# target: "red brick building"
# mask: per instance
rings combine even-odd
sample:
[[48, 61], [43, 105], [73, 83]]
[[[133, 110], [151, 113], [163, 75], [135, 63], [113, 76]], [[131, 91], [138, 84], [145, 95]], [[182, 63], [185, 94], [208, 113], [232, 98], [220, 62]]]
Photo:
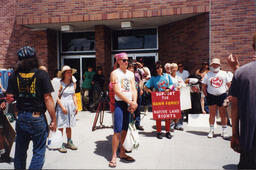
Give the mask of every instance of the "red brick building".
[[[41, 64], [47, 66], [51, 74], [58, 66], [59, 68], [64, 64], [68, 64], [78, 69], [79, 73], [83, 73], [88, 65], [102, 65], [107, 76], [112, 68], [114, 54], [123, 51], [127, 52], [130, 58], [138, 59], [143, 57], [148, 65], [154, 61], [159, 60], [163, 62], [181, 62], [186, 66], [189, 71], [199, 68], [203, 61], [208, 61], [213, 57], [221, 57], [224, 69], [228, 69], [225, 58], [230, 53], [237, 55], [242, 64], [246, 63], [252, 60], [253, 51], [252, 48], [252, 36], [256, 29], [256, 0], [230, 0], [226, 1], [220, 0], [93, 0], [74, 0], [70, 1], [60, 0], [0, 0], [0, 68], [11, 68], [17, 61], [16, 52], [19, 48], [25, 45], [29, 45], [35, 47]], [[131, 25], [129, 29], [120, 27], [122, 23], [124, 27]]]

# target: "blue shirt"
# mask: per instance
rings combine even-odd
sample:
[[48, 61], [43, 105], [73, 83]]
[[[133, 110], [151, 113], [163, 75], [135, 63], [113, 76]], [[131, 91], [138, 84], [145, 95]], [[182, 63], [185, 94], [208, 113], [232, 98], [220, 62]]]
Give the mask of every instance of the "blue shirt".
[[149, 79], [145, 85], [147, 88], [151, 88], [152, 87], [158, 91], [164, 91], [172, 85], [173, 83], [171, 79], [171, 76], [168, 74], [164, 73], [163, 75], [159, 76], [160, 75], [156, 76], [152, 76], [151, 79]]

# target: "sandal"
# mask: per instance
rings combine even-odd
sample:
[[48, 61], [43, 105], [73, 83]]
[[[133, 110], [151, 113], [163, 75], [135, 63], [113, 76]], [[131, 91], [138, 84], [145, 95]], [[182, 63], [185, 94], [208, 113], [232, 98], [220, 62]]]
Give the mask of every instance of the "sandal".
[[116, 167], [116, 162], [112, 161], [109, 162], [109, 167], [114, 168]]
[[135, 160], [135, 159], [127, 155], [124, 156], [126, 157], [121, 157], [119, 158], [128, 162], [134, 162]]

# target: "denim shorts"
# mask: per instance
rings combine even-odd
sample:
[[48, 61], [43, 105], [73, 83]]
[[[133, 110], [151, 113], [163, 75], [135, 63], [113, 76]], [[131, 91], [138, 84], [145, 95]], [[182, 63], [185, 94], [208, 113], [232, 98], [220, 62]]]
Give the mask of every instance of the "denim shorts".
[[115, 103], [114, 120], [114, 132], [119, 133], [123, 130], [126, 131], [128, 130], [129, 120], [129, 114], [130, 114], [127, 109], [128, 109], [128, 107], [127, 103], [126, 103], [122, 101], [116, 101]]
[[227, 94], [225, 93], [222, 94], [217, 96], [207, 93], [206, 100], [207, 98], [207, 103], [209, 106], [212, 105], [217, 105], [221, 107], [222, 105], [223, 107], [223, 103], [226, 98], [227, 98]]

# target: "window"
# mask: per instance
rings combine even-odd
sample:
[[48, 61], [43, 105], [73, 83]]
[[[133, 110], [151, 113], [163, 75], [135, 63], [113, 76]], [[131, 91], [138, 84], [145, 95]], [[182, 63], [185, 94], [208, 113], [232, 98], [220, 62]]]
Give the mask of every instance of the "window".
[[148, 49], [157, 48], [157, 33], [156, 29], [142, 29], [140, 30], [126, 30], [114, 31], [113, 34], [113, 50], [117, 50], [134, 49]]
[[88, 51], [94, 51], [95, 49], [95, 33], [93, 32], [82, 32], [80, 33], [62, 33], [62, 52], [71, 52]]

